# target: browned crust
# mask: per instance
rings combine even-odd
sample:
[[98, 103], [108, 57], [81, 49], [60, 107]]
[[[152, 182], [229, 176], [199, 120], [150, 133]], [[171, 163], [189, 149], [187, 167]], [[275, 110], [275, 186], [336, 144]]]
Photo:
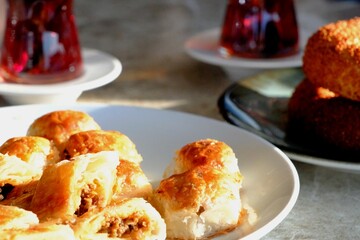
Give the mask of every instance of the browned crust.
[[343, 20], [328, 24], [322, 27], [310, 37], [307, 43], [303, 59], [303, 69], [305, 74], [310, 81], [316, 85], [326, 88], [346, 98], [356, 100], [360, 100], [360, 25], [360, 17], [356, 17], [348, 20]]

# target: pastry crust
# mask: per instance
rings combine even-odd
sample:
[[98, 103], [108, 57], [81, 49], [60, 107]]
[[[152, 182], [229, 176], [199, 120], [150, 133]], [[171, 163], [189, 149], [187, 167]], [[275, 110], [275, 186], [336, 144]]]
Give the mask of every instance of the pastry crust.
[[140, 163], [142, 160], [142, 156], [138, 152], [135, 145], [128, 136], [118, 131], [94, 130], [88, 131], [82, 131], [72, 135], [68, 140], [65, 147], [64, 154], [64, 158], [69, 158], [83, 154], [90, 153], [96, 153], [102, 151], [118, 151], [119, 153], [120, 159], [127, 160], [136, 163]]
[[8, 184], [14, 186], [29, 183], [40, 178], [42, 173], [42, 169], [34, 166], [26, 162], [15, 156], [4, 155], [0, 153], [0, 188]]
[[37, 186], [31, 205], [31, 210], [36, 213], [41, 221], [52, 219], [61, 223], [70, 222], [74, 220], [76, 216], [80, 216], [94, 207], [104, 207], [110, 203], [113, 192], [114, 183], [115, 183], [116, 168], [119, 156], [116, 151], [98, 152], [100, 153], [82, 155], [75, 157], [69, 161], [65, 159], [54, 165], [50, 165], [46, 167], [42, 176]]
[[144, 173], [140, 166], [136, 163], [125, 160], [120, 160], [120, 164], [117, 167], [116, 179], [114, 189], [114, 194], [112, 200], [113, 202], [117, 202], [119, 199], [137, 197], [141, 197], [147, 199], [151, 196], [153, 190], [151, 185], [147, 177]]
[[141, 198], [127, 198], [129, 199], [124, 199], [116, 205], [112, 205], [101, 209], [100, 208], [94, 209], [78, 218], [73, 228], [76, 236], [80, 239], [88, 240], [93, 239], [125, 239], [162, 240], [166, 238], [166, 226], [164, 221], [156, 210], [147, 202]]
[[15, 206], [10, 206], [0, 205], [0, 236], [3, 236], [2, 231], [7, 230], [21, 229], [25, 229], [32, 225], [40, 223], [37, 217], [33, 212], [25, 210]]
[[76, 239], [73, 231], [69, 225], [64, 225], [48, 223], [44, 223], [38, 224], [25, 229], [18, 229], [6, 230], [1, 233], [4, 240], [47, 240], [51, 239], [62, 240], [74, 240]]
[[164, 175], [164, 179], [174, 174], [179, 174], [198, 166], [202, 166], [206, 165], [226, 171], [233, 173], [239, 173], [238, 160], [233, 151], [232, 148], [223, 142], [213, 139], [202, 139], [197, 141], [187, 144], [177, 151], [175, 157], [165, 170]]
[[0, 146], [0, 153], [5, 154], [12, 156], [16, 156], [25, 162], [29, 163], [35, 167], [42, 169], [45, 165], [55, 163], [60, 159], [59, 153], [57, 149], [50, 140], [42, 137], [34, 136], [24, 136], [20, 137], [14, 137], [9, 139]]
[[28, 136], [41, 136], [53, 141], [58, 148], [61, 153], [65, 143], [71, 135], [77, 132], [89, 130], [102, 129], [98, 124], [91, 116], [84, 112], [72, 110], [59, 110], [45, 114], [34, 120], [34, 121], [29, 127], [27, 133]]
[[359, 39], [360, 33], [360, 17], [356, 17], [348, 20], [342, 20], [323, 26], [309, 38], [305, 50], [303, 60], [303, 69], [306, 76], [314, 85], [325, 88], [346, 98], [354, 100], [360, 100], [360, 43]]
[[319, 143], [322, 142], [331, 146], [348, 151], [360, 152], [360, 102], [347, 99], [327, 89], [321, 87], [317, 87], [305, 78], [296, 88], [292, 96], [289, 101], [288, 108], [288, 133], [291, 138], [300, 138], [311, 139]]
[[164, 218], [167, 225], [167, 237], [179, 239], [194, 239], [210, 237], [215, 234], [237, 226], [242, 206], [240, 197], [241, 179], [240, 175], [229, 174], [211, 166], [199, 166], [181, 174], [177, 174], [161, 181], [154, 193], [151, 202]]
[[36, 188], [38, 183], [38, 179], [33, 181], [25, 184], [21, 184], [13, 187], [11, 190], [6, 196], [4, 200], [0, 201], [0, 204], [12, 206], [16, 206], [22, 208], [26, 210], [30, 210], [30, 207], [32, 199], [35, 193]]

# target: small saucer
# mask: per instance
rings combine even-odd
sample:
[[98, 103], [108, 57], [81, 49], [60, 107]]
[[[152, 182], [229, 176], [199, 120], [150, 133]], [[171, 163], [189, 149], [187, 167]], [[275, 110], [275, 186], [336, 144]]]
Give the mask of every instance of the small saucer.
[[213, 29], [202, 32], [192, 37], [185, 42], [185, 51], [193, 58], [206, 63], [216, 65], [222, 67], [229, 76], [235, 78], [232, 80], [240, 80], [235, 77], [237, 77], [250, 75], [262, 69], [277, 69], [295, 67], [300, 67], [302, 64], [302, 59], [304, 47], [307, 40], [308, 34], [300, 33], [300, 51], [296, 54], [288, 57], [268, 59], [250, 59], [238, 57], [225, 57], [220, 54], [219, 49], [220, 29]]
[[120, 74], [122, 70], [122, 64], [118, 59], [111, 55], [98, 50], [85, 48], [82, 53], [83, 54], [84, 68], [85, 70], [83, 75], [70, 81], [63, 82], [59, 83], [34, 85], [0, 82], [0, 94], [9, 104], [14, 105], [26, 104], [45, 103], [68, 103], [75, 102], [82, 93], [84, 91], [100, 87], [114, 81]]

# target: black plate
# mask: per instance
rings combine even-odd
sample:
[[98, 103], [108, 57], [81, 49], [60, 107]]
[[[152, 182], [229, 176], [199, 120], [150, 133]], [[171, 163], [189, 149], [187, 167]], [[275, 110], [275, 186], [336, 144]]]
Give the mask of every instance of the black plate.
[[[297, 156], [301, 158], [313, 158], [330, 160], [353, 163], [358, 162], [360, 158], [358, 154], [337, 149], [322, 143], [303, 136], [297, 136], [289, 135], [286, 130], [287, 124], [287, 104], [292, 92], [299, 82], [303, 80], [304, 76], [301, 69], [288, 69], [286, 70], [278, 70], [266, 72], [258, 75], [251, 78], [245, 79], [233, 84], [225, 90], [218, 100], [218, 105], [220, 112], [226, 121], [237, 126], [247, 130], [269, 141], [291, 156]], [[278, 90], [285, 89], [285, 91]]]

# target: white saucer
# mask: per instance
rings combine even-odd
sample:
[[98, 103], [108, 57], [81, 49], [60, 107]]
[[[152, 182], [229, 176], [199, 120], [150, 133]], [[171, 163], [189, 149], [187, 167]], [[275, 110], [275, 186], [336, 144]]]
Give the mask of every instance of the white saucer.
[[0, 93], [5, 100], [10, 104], [14, 105], [19, 104], [50, 103], [62, 102], [75, 102], [82, 93], [84, 91], [100, 87], [109, 83], [116, 79], [120, 74], [122, 70], [122, 63], [116, 58], [108, 54], [98, 50], [85, 48], [82, 53], [83, 55], [84, 66], [85, 70], [83, 75], [70, 81], [60, 83], [32, 85], [0, 82]]
[[239, 71], [244, 71], [255, 72], [261, 69], [274, 69], [294, 67], [300, 67], [302, 64], [302, 59], [304, 47], [307, 40], [308, 34], [300, 32], [300, 51], [295, 55], [287, 57], [272, 59], [251, 59], [236, 57], [223, 57], [219, 52], [219, 47], [220, 29], [211, 29], [198, 34], [192, 37], [185, 42], [185, 50], [193, 58], [206, 63], [216, 65], [222, 67], [228, 74], [233, 75], [234, 72]]

